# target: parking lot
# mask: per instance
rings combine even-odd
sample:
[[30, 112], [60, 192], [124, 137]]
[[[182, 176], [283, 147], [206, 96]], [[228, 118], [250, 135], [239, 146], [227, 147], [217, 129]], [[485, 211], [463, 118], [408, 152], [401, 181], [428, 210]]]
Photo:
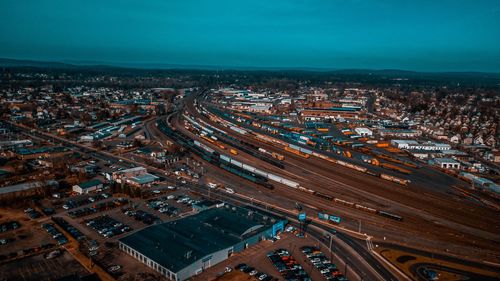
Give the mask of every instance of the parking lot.
[[60, 231], [55, 227], [53, 223], [44, 223], [43, 225], [42, 223], [42, 228], [48, 232], [57, 243], [59, 245], [63, 245], [67, 243], [68, 243], [68, 238]]
[[0, 265], [0, 271], [1, 275], [0, 280], [4, 281], [44, 281], [52, 280], [73, 274], [76, 274], [80, 276], [85, 276], [89, 275], [86, 269], [81, 266], [70, 254], [64, 251], [60, 256], [51, 259], [47, 259], [42, 255], [37, 255], [19, 260], [14, 263], [9, 263]]
[[312, 281], [308, 274], [303, 267], [290, 253], [287, 249], [280, 248], [276, 250], [270, 251], [267, 255], [269, 260], [279, 272], [282, 277], [287, 280]]
[[102, 215], [85, 221], [85, 224], [92, 229], [105, 238], [110, 238], [131, 231], [132, 229], [131, 227], [110, 217], [106, 215]]
[[320, 272], [326, 280], [331, 281], [346, 281], [348, 280], [340, 271], [337, 265], [332, 261], [321, 251], [317, 247], [313, 246], [301, 246], [301, 251], [312, 265], [316, 268], [316, 270]]
[[[281, 249], [287, 249], [290, 255], [294, 257], [298, 264], [302, 266], [304, 270], [312, 280], [325, 280], [317, 270], [311, 270], [314, 268], [310, 265], [307, 265], [305, 256], [300, 252], [300, 247], [311, 245], [315, 245], [316, 241], [308, 237], [301, 238], [297, 237], [292, 233], [283, 233], [279, 235], [282, 238], [274, 242], [269, 240], [259, 242], [258, 244], [252, 246], [240, 253], [233, 254], [229, 259], [210, 268], [201, 274], [193, 278], [193, 280], [209, 280], [214, 279], [219, 275], [221, 280], [229, 280], [220, 275], [225, 272], [226, 267], [230, 267], [234, 271], [240, 271], [234, 268], [241, 264], [245, 264], [254, 268], [257, 272], [264, 273], [278, 280], [285, 280], [267, 256], [269, 252]], [[254, 276], [250, 279], [241, 279], [244, 280], [259, 280]], [[248, 273], [244, 274], [250, 277]]]
[[[45, 245], [58, 243], [41, 227], [41, 225], [37, 220], [33, 220], [27, 217], [23, 210], [0, 209], [1, 218], [0, 219], [0, 224], [8, 223], [8, 228], [5, 224], [5, 231], [0, 232], [0, 260], [5, 260], [18, 257], [24, 255], [25, 252], [29, 252], [32, 250], [36, 251]], [[10, 222], [15, 222], [18, 227], [14, 227]]]

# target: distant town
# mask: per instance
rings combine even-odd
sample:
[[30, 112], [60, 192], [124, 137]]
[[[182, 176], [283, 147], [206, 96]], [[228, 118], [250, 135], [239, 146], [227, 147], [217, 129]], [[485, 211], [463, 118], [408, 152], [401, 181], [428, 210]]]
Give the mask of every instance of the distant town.
[[94, 67], [6, 66], [0, 72], [0, 280], [437, 280], [499, 280], [500, 143], [498, 139], [500, 114], [499, 79], [479, 74], [424, 74], [400, 72], [351, 72], [215, 70], [158, 70]]

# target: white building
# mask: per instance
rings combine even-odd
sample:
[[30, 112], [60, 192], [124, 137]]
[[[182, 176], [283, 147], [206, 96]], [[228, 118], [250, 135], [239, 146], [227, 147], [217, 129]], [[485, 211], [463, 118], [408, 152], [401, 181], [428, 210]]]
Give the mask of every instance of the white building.
[[354, 129], [357, 134], [363, 137], [371, 137], [373, 134], [373, 132], [369, 129], [365, 127], [359, 127]]
[[100, 180], [96, 179], [81, 183], [72, 187], [73, 192], [75, 192], [79, 194], [86, 194], [90, 192], [92, 192], [98, 189], [103, 188], [103, 184]]
[[450, 150], [451, 148], [450, 144], [441, 143], [427, 142], [421, 143], [417, 141], [413, 140], [391, 140], [391, 145], [400, 149], [413, 150], [430, 150], [435, 151]]
[[435, 158], [433, 159], [436, 164], [437, 165], [444, 169], [460, 169], [461, 165], [459, 164], [461, 163], [456, 160], [451, 158]]

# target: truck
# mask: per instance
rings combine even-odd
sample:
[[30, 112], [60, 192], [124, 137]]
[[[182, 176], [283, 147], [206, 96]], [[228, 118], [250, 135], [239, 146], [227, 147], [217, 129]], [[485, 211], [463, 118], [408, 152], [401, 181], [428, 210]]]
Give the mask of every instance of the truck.
[[341, 218], [337, 216], [331, 215], [324, 213], [319, 212], [318, 215], [318, 219], [327, 221], [331, 223], [340, 224], [341, 220]]

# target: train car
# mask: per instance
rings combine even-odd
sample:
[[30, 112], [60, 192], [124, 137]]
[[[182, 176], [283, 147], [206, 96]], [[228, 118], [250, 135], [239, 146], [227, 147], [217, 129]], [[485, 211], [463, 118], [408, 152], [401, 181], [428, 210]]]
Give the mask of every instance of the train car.
[[404, 220], [403, 219], [403, 217], [388, 212], [382, 211], [378, 211], [378, 213], [377, 214], [384, 217], [395, 220], [400, 221]]
[[412, 172], [408, 170], [392, 164], [386, 163], [380, 163], [380, 166], [386, 169], [387, 169], [399, 172], [405, 174], [411, 174]]
[[334, 197], [320, 192], [315, 191], [314, 194], [316, 196], [327, 200], [330, 201], [334, 200]]
[[292, 153], [298, 155], [307, 159], [308, 158], [310, 158], [310, 155], [300, 151], [301, 150], [294, 149], [288, 146], [287, 145], [284, 149], [287, 151]]
[[275, 158], [281, 161], [282, 161], [286, 158], [284, 156], [275, 152], [272, 152], [271, 154], [273, 158]]

